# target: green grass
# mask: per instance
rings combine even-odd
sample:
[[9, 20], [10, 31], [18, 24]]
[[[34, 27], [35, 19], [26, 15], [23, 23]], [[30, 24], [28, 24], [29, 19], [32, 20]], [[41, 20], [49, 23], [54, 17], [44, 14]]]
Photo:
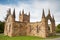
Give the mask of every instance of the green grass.
[[60, 37], [60, 36], [51, 36], [47, 38], [42, 38], [34, 36], [19, 36], [13, 37], [5, 36], [2, 34], [0, 34], [0, 40], [45, 40], [55, 38]]
[[5, 36], [2, 34], [0, 34], [0, 40], [44, 40], [44, 38], [42, 38], [34, 36], [19, 36], [13, 37]]

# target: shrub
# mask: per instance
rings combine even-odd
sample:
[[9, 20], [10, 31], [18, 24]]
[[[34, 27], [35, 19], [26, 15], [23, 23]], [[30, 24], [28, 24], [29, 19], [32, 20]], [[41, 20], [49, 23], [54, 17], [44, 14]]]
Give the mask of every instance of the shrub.
[[60, 24], [58, 24], [56, 28], [56, 32], [59, 33], [60, 33]]

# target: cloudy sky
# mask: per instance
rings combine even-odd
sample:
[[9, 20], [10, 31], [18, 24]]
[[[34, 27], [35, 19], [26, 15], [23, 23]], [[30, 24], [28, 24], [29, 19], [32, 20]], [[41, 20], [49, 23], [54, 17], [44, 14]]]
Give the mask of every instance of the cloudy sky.
[[[4, 21], [4, 19], [6, 17], [7, 11], [8, 9], [11, 8], [11, 11], [13, 11], [14, 8], [16, 9], [16, 20], [18, 21], [19, 17], [18, 17], [19, 16], [19, 11], [22, 11], [24, 9], [25, 13], [28, 14], [28, 12], [30, 11], [31, 16], [30, 16], [30, 20], [32, 22], [40, 21], [41, 20], [41, 16], [42, 16], [42, 10], [44, 8], [46, 17], [48, 13], [48, 9], [50, 9], [51, 12], [51, 16], [54, 15], [55, 18], [56, 24], [59, 24], [60, 23], [60, 0], [0, 0], [0, 21]], [[11, 13], [12, 13], [12, 12]]]

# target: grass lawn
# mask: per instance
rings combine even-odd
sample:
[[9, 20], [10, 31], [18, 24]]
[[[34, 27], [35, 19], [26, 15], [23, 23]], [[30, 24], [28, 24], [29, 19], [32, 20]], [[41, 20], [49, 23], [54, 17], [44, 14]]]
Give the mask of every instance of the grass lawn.
[[2, 34], [0, 34], [0, 40], [45, 40], [55, 38], [60, 37], [60, 36], [54, 36], [46, 38], [42, 38], [34, 36], [21, 36], [11, 37], [5, 36]]
[[0, 34], [0, 40], [44, 40], [44, 38], [42, 38], [34, 36], [19, 36], [13, 37], [5, 36], [2, 34]]

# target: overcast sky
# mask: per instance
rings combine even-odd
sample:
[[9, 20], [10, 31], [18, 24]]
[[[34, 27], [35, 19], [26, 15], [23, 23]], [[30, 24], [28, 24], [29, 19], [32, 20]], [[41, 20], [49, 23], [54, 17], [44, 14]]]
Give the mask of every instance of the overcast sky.
[[[60, 23], [60, 0], [0, 0], [0, 19], [1, 21], [4, 21], [5, 16], [6, 17], [7, 11], [9, 8], [11, 8], [11, 11], [13, 11], [14, 7], [16, 9], [16, 20], [18, 20], [20, 18], [18, 17], [19, 16], [19, 11], [22, 11], [24, 9], [25, 13], [28, 14], [29, 10], [31, 15], [30, 17], [30, 20], [32, 22], [40, 21], [41, 20], [41, 16], [42, 16], [42, 10], [44, 8], [45, 11], [45, 15], [47, 15], [48, 14], [48, 9], [50, 9], [50, 12], [51, 12], [51, 16], [54, 15], [55, 21], [56, 21], [56, 24], [59, 24]], [[12, 13], [12, 12], [11, 12]]]

